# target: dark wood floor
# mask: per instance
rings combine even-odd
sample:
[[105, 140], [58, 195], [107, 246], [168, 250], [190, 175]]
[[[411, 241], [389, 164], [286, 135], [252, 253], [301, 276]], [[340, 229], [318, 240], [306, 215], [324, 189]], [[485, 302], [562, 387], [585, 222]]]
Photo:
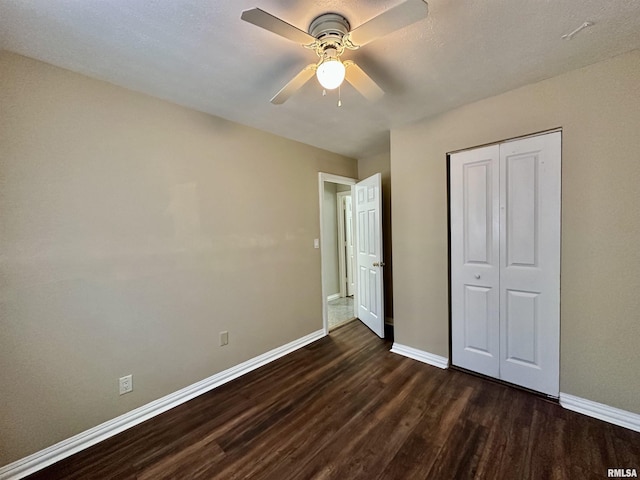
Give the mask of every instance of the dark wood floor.
[[640, 468], [640, 434], [571, 412], [532, 394], [453, 370], [441, 370], [389, 352], [390, 344], [380, 340], [357, 321], [335, 330], [332, 335], [29, 477], [34, 479], [175, 479], [363, 479], [600, 479], [607, 478], [607, 468]]

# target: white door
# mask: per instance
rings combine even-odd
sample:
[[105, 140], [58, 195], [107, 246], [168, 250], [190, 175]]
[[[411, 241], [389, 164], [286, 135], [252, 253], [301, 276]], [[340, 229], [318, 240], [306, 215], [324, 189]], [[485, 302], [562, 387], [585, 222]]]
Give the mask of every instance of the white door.
[[382, 267], [385, 265], [382, 261], [382, 237], [381, 214], [382, 208], [381, 177], [379, 173], [359, 182], [355, 186], [356, 243], [357, 255], [356, 254], [358, 276], [357, 281], [357, 312], [358, 318], [380, 337], [384, 339], [384, 321]]
[[456, 365], [554, 396], [559, 394], [559, 327], [561, 134], [557, 132], [477, 149], [452, 155], [450, 160], [451, 212], [452, 361]]
[[354, 275], [354, 271], [355, 257], [354, 252], [353, 229], [352, 199], [350, 195], [344, 198], [345, 204], [345, 229], [346, 251], [346, 272], [347, 292], [347, 296], [353, 296], [355, 288]]
[[499, 145], [453, 154], [450, 159], [451, 211], [451, 270], [452, 320], [452, 360], [454, 364], [490, 376], [499, 377], [500, 368], [499, 345], [499, 268]]
[[560, 203], [561, 133], [557, 132], [505, 143], [500, 146], [500, 247], [501, 357], [500, 372], [503, 380], [554, 396], [559, 395], [560, 243]]
[[338, 237], [338, 254], [340, 293], [340, 297], [350, 297], [354, 295], [355, 286], [354, 277], [354, 266], [355, 260], [353, 234], [353, 220], [351, 192], [337, 192]]

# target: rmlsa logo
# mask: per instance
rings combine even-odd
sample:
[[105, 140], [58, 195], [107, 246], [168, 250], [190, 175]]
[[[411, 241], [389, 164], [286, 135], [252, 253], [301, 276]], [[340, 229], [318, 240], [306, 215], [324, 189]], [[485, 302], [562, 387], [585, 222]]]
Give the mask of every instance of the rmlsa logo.
[[609, 478], [637, 478], [637, 472], [635, 468], [617, 468], [615, 469], [608, 469], [607, 472]]

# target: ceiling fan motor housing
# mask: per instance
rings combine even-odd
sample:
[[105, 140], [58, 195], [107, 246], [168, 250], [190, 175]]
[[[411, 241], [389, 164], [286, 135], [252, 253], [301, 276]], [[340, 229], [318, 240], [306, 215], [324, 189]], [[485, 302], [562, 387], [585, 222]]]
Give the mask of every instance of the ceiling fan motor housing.
[[312, 36], [324, 47], [333, 45], [338, 47], [342, 46], [343, 37], [350, 31], [350, 25], [347, 19], [340, 14], [332, 13], [326, 13], [315, 18], [310, 24], [308, 32]]

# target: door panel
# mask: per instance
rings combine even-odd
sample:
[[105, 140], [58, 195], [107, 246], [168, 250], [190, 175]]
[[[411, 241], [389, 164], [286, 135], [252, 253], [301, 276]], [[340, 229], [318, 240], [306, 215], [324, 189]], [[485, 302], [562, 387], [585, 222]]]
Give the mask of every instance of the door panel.
[[367, 266], [361, 266], [359, 269], [360, 273], [359, 280], [359, 293], [358, 298], [359, 308], [368, 311], [370, 303], [370, 292], [368, 288], [367, 278], [368, 270]]
[[501, 190], [501, 259], [500, 284], [501, 311], [505, 314], [504, 327], [501, 333], [501, 379], [553, 396], [559, 395], [560, 216], [561, 134], [556, 132], [502, 144], [500, 152]]
[[367, 254], [367, 233], [366, 229], [367, 225], [366, 212], [364, 211], [357, 212], [358, 224], [358, 251], [359, 255], [363, 255]]
[[499, 149], [497, 145], [451, 155], [450, 161], [451, 197], [451, 232], [452, 360], [455, 365], [494, 377], [499, 375], [499, 253], [497, 241], [499, 237], [499, 169]]
[[538, 302], [540, 293], [517, 291], [507, 289], [506, 311], [503, 316], [506, 341], [505, 361], [518, 363], [540, 368], [538, 362], [540, 356], [539, 349], [540, 345], [539, 338], [539, 307]]
[[506, 261], [509, 266], [535, 266], [536, 262], [538, 242], [538, 229], [539, 225], [537, 208], [539, 203], [538, 193], [538, 156], [536, 152], [527, 152], [522, 154], [508, 156], [505, 162], [506, 197], [504, 200], [507, 207], [506, 236]]
[[371, 256], [376, 256], [378, 249], [376, 244], [377, 218], [377, 213], [374, 208], [367, 211], [368, 217], [367, 230], [368, 234], [367, 249], [367, 253]]
[[359, 273], [357, 291], [358, 318], [379, 336], [384, 338], [384, 319], [382, 269], [382, 240], [381, 217], [382, 204], [381, 191], [381, 174], [376, 174], [358, 183], [355, 187], [355, 213], [358, 220], [357, 245], [357, 261]]
[[491, 355], [491, 346], [489, 340], [490, 310], [491, 292], [490, 288], [465, 285], [464, 315], [464, 348], [468, 351], [474, 351], [483, 355]]
[[369, 288], [369, 296], [368, 294], [369, 302], [368, 301], [369, 308], [369, 312], [373, 317], [379, 318], [380, 313], [378, 309], [377, 287], [379, 283], [378, 272], [372, 269], [369, 269], [368, 272], [369, 277], [367, 281], [367, 284]]
[[476, 263], [482, 263], [487, 264], [491, 262], [491, 250], [493, 239], [491, 226], [491, 209], [492, 199], [490, 192], [492, 163], [488, 161], [481, 161], [463, 165], [464, 213], [464, 223], [463, 234], [465, 239], [464, 260], [465, 264]]

